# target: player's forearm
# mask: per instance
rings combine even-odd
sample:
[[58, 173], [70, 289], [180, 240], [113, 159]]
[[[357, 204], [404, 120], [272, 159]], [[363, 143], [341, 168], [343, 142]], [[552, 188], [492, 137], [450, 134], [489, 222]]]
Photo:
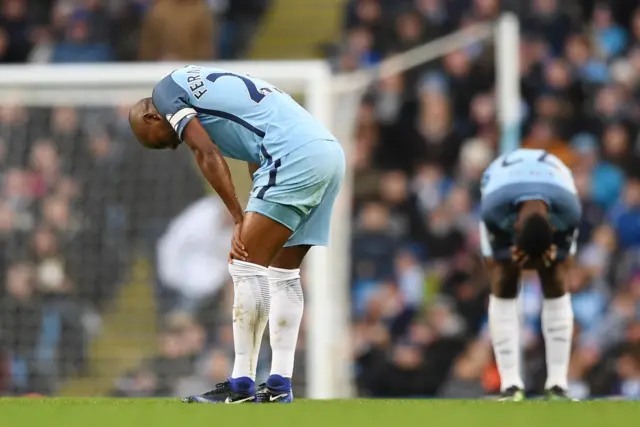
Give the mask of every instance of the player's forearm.
[[197, 156], [198, 164], [204, 176], [223, 201], [236, 223], [241, 222], [243, 217], [243, 211], [238, 200], [228, 166], [222, 155], [218, 153], [212, 154], [201, 154]]
[[197, 118], [192, 118], [183, 130], [183, 138], [192, 150], [196, 158], [198, 166], [209, 183], [218, 194], [223, 201], [236, 223], [240, 223], [243, 218], [243, 211], [237, 198], [230, 171], [226, 162], [223, 157], [221, 152], [213, 142]]

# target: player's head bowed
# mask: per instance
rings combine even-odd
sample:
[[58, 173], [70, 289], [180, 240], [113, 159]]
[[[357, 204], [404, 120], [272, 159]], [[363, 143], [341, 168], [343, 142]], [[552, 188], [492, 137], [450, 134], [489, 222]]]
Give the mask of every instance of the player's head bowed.
[[553, 229], [550, 223], [548, 215], [544, 211], [538, 210], [526, 212], [520, 212], [521, 217], [519, 226], [516, 233], [516, 246], [530, 257], [535, 259], [543, 256], [551, 247], [553, 243]]
[[151, 98], [143, 98], [132, 107], [129, 113], [129, 123], [134, 134], [140, 143], [147, 148], [156, 149], [176, 148], [181, 143], [172, 127], [169, 123], [158, 111], [154, 106]]

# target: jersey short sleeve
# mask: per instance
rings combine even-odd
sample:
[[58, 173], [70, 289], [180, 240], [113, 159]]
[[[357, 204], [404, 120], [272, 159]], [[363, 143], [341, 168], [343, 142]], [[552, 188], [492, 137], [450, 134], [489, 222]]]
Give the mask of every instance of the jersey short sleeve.
[[153, 103], [159, 113], [165, 117], [177, 134], [180, 139], [187, 124], [195, 117], [197, 113], [190, 103], [190, 98], [188, 92], [176, 82], [170, 74], [161, 80], [154, 88], [152, 96]]

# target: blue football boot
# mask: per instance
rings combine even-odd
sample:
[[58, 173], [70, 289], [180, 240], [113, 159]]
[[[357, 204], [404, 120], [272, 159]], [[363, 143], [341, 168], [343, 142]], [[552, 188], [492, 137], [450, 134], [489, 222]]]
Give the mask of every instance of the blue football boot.
[[222, 383], [217, 384], [214, 389], [201, 395], [191, 396], [181, 400], [186, 403], [217, 403], [228, 404], [251, 403], [256, 403], [255, 382], [249, 378], [244, 377], [232, 378]]
[[291, 381], [289, 378], [285, 378], [279, 375], [271, 375], [268, 379], [266, 383], [261, 384], [258, 388], [256, 395], [256, 401], [259, 403], [292, 403], [294, 398], [291, 385]]

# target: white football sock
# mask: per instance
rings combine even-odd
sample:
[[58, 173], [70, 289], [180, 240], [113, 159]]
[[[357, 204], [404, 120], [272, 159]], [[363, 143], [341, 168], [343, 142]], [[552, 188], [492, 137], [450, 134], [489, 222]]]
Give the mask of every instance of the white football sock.
[[503, 391], [513, 386], [516, 386], [523, 389], [524, 385], [521, 377], [520, 360], [520, 331], [519, 318], [517, 304], [517, 299], [503, 299], [490, 295], [489, 310], [488, 309], [491, 339], [501, 380], [501, 390]]
[[543, 303], [542, 314], [542, 327], [545, 344], [547, 372], [547, 377], [545, 388], [550, 388], [554, 386], [558, 386], [566, 390], [568, 387], [568, 371], [572, 344], [574, 317], [572, 308], [570, 295], [567, 293], [561, 297], [553, 299], [545, 299]]
[[271, 296], [271, 309], [269, 319], [270, 339], [272, 351], [272, 358], [271, 375], [279, 375], [286, 378], [291, 378], [293, 373], [295, 352], [304, 306], [304, 301], [300, 278], [300, 269], [291, 270], [269, 267], [269, 280]]
[[229, 266], [229, 271], [232, 277], [234, 285], [233, 328], [235, 356], [232, 378], [248, 377], [255, 381], [258, 358], [262, 339], [269, 315], [269, 284], [267, 272], [267, 268], [256, 264], [234, 260]]

